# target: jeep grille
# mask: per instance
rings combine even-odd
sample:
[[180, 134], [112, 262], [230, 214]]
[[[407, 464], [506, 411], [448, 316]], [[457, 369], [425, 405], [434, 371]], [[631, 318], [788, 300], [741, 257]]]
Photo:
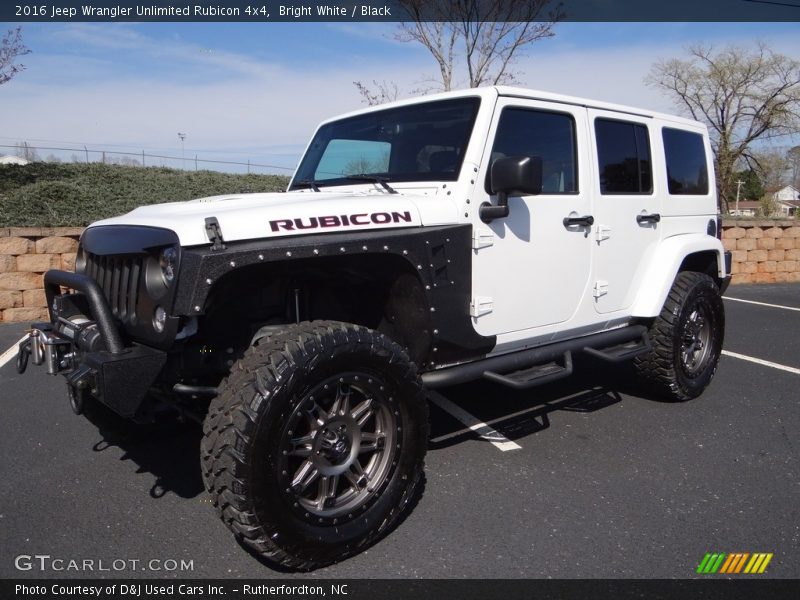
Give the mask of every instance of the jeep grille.
[[130, 256], [105, 256], [92, 254], [87, 252], [85, 274], [94, 279], [102, 289], [105, 296], [115, 317], [126, 323], [135, 323], [136, 310], [142, 264], [142, 258]]

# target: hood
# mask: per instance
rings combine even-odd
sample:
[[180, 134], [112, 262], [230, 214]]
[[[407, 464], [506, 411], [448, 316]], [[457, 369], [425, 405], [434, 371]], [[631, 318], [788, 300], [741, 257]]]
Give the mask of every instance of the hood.
[[457, 208], [454, 202], [436, 193], [436, 187], [389, 194], [381, 191], [357, 192], [334, 191], [245, 194], [209, 197], [188, 201], [143, 206], [121, 216], [95, 222], [90, 227], [113, 225], [138, 225], [170, 229], [178, 235], [182, 246], [196, 246], [210, 243], [206, 229], [206, 218], [216, 218], [225, 242], [319, 233], [449, 224], [457, 222]]

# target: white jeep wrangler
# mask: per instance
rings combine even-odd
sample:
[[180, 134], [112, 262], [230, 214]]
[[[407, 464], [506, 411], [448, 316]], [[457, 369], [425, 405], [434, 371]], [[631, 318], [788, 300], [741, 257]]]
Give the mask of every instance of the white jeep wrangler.
[[165, 402], [203, 418], [202, 471], [207, 489], [223, 520], [242, 541], [270, 560], [295, 569], [312, 569], [357, 553], [390, 529], [414, 493], [422, 473], [428, 434], [425, 389], [483, 378], [521, 390], [570, 375], [574, 353], [587, 353], [607, 362], [630, 360], [655, 393], [679, 401], [699, 396], [714, 375], [723, 343], [724, 315], [721, 294], [729, 280], [730, 258], [721, 245], [712, 160], [706, 128], [700, 123], [639, 109], [521, 89], [492, 87], [426, 97], [362, 110], [322, 123], [312, 139], [285, 194], [237, 194], [145, 207], [92, 225], [83, 233], [74, 273], [53, 270], [44, 275], [51, 322], [34, 324], [30, 337], [20, 345], [18, 368], [23, 371], [29, 359], [65, 376], [75, 412], [99, 401], [126, 418], [147, 419]]

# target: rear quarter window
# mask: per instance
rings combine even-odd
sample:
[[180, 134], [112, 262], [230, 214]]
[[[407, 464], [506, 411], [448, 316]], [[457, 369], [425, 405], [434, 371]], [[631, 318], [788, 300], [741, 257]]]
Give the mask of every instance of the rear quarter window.
[[704, 141], [702, 134], [671, 128], [664, 128], [662, 132], [665, 154], [669, 195], [707, 195], [709, 190], [708, 172]]

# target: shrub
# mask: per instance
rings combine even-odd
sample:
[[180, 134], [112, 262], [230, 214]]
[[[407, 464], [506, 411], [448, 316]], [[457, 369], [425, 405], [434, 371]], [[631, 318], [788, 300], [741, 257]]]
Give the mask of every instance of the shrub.
[[6, 195], [0, 203], [0, 223], [7, 226], [29, 226], [33, 225], [52, 226], [68, 226], [85, 224], [102, 210], [92, 198], [90, 191], [84, 187], [68, 181], [41, 181], [26, 185]]
[[273, 192], [285, 189], [289, 178], [284, 176], [248, 174], [244, 175], [203, 171], [186, 171], [157, 167], [139, 167], [93, 163], [46, 163], [38, 162], [27, 165], [0, 165], [0, 226], [82, 226], [100, 219], [122, 214], [142, 205], [173, 201], [181, 201], [206, 196], [247, 192]]

